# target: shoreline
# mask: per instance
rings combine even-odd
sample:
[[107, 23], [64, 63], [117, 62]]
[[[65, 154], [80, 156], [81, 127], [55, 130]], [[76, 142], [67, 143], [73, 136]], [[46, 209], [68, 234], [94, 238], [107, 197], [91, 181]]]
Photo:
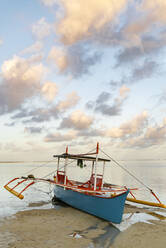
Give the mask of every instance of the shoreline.
[[[166, 211], [162, 210], [158, 213], [158, 209], [152, 212], [153, 209], [144, 209], [126, 204], [124, 215], [129, 215], [129, 219], [125, 220], [122, 224], [115, 225], [91, 215], [68, 206], [48, 209], [39, 209], [27, 210], [16, 213], [14, 216], [5, 218], [0, 225], [0, 247], [7, 248], [48, 248], [52, 247], [57, 248], [64, 248], [68, 247], [79, 248], [102, 248], [106, 247], [117, 248], [157, 248], [155, 247], [165, 248], [166, 242]], [[142, 216], [146, 215], [149, 217], [148, 221], [142, 220]], [[138, 217], [138, 219], [134, 224], [133, 219]], [[130, 224], [128, 227], [126, 223]], [[132, 215], [136, 216], [133, 218]]]

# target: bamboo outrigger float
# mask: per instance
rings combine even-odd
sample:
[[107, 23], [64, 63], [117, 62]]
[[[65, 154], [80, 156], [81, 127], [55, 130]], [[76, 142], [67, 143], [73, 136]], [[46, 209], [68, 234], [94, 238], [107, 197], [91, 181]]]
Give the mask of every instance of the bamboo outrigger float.
[[[23, 199], [24, 197], [22, 193], [30, 187], [38, 182], [43, 182], [55, 185], [54, 186], [54, 194], [57, 198], [66, 203], [74, 207], [114, 223], [120, 223], [122, 219], [123, 212], [125, 203], [127, 201], [133, 202], [138, 204], [142, 204], [155, 207], [166, 208], [161, 202], [154, 192], [124, 168], [117, 162], [105, 153], [100, 149], [103, 154], [107, 155], [108, 158], [99, 157], [99, 144], [97, 143], [96, 151], [92, 153], [78, 154], [68, 154], [68, 147], [66, 148], [66, 152], [62, 154], [53, 156], [57, 159], [57, 168], [56, 173], [52, 179], [36, 178], [32, 175], [25, 177], [18, 177], [13, 179], [6, 184], [4, 188], [14, 195], [20, 199]], [[141, 200], [136, 199], [133, 192], [139, 189], [135, 188], [127, 188], [129, 187], [105, 183], [104, 181], [105, 167], [106, 163], [111, 163], [109, 162], [113, 161], [146, 187], [155, 198], [157, 202], [152, 202]], [[85, 161], [91, 162], [92, 166], [91, 173], [89, 180], [84, 182], [80, 182], [72, 179], [69, 179], [67, 174], [68, 160], [76, 161], [78, 166], [82, 167]], [[98, 174], [97, 169], [97, 164], [102, 164], [103, 169], [102, 174]], [[19, 192], [15, 191], [17, 187], [24, 183], [28, 184]], [[64, 160], [63, 168], [60, 168], [60, 160]], [[11, 184], [16, 183], [13, 187], [9, 186]], [[129, 193], [132, 197], [126, 197]]]
[[152, 202], [141, 200], [136, 199], [127, 197], [126, 200], [132, 202], [144, 205], [153, 206], [153, 207], [166, 208], [166, 205], [165, 205], [160, 202], [158, 203]]

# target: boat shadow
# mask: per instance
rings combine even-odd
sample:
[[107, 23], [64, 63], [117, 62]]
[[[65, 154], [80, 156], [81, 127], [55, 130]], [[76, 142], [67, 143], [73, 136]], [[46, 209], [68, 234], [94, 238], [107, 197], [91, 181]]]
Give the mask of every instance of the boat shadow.
[[[88, 234], [90, 232], [94, 230], [95, 231], [99, 231], [100, 233], [102, 229], [102, 234], [100, 234], [96, 237], [95, 238], [91, 238], [91, 242], [87, 248], [109, 248], [113, 243], [115, 239], [121, 231], [116, 227], [112, 224], [104, 220], [97, 217], [95, 217], [97, 220], [97, 222], [93, 225], [83, 230], [74, 230], [73, 234], [70, 234], [68, 235], [76, 238], [79, 237], [87, 239], [89, 239]], [[69, 205], [63, 202], [57, 198], [56, 197], [52, 199], [52, 203], [55, 208], [58, 207], [69, 207], [74, 208]], [[89, 213], [84, 213], [87, 214]], [[105, 227], [100, 227], [103, 226]]]
[[[73, 230], [75, 231], [71, 234], [69, 234], [70, 237], [79, 238], [91, 239], [91, 241], [87, 248], [110, 248], [116, 238], [120, 232], [120, 230], [114, 226], [110, 223], [109, 223], [105, 226], [102, 229], [100, 226], [101, 223], [99, 222], [96, 224], [91, 226], [86, 229], [79, 231], [81, 230]], [[100, 231], [98, 232], [104, 231], [103, 233], [98, 235], [94, 238], [89, 238], [89, 234], [94, 231]], [[100, 221], [102, 222], [102, 220]]]
[[105, 232], [92, 239], [92, 242], [88, 248], [110, 248], [114, 241], [117, 236], [119, 235], [120, 231], [120, 230], [110, 223], [109, 223], [103, 228], [101, 229]]

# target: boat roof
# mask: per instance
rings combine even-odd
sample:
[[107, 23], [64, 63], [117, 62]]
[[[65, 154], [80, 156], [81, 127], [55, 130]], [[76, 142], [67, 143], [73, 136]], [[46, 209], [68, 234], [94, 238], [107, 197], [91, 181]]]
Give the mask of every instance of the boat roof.
[[[72, 159], [78, 160], [78, 159], [82, 160], [91, 161], [96, 161], [96, 157], [94, 157], [82, 154], [75, 155], [73, 154], [64, 153], [60, 155], [53, 155], [53, 157], [67, 159], [65, 158]], [[111, 160], [103, 158], [99, 158], [98, 156], [98, 161], [101, 161], [110, 162]]]

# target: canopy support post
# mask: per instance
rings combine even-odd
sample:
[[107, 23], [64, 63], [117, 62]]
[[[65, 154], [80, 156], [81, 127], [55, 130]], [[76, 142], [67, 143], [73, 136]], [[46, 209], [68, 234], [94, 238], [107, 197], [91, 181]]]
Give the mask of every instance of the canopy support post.
[[57, 171], [56, 175], [57, 173], [56, 180], [58, 184], [58, 174], [59, 168], [60, 158], [58, 157], [57, 167]]
[[95, 171], [94, 184], [94, 189], [96, 192], [96, 188], [97, 174], [97, 167], [98, 159], [99, 147], [99, 143], [97, 143], [96, 152], [96, 156], [95, 167]]
[[[67, 178], [67, 170], [68, 158], [65, 159], [64, 172], [65, 177], [64, 182], [65, 187], [66, 186]], [[66, 148], [66, 154], [68, 154], [68, 145]], [[64, 189], [65, 189], [65, 188], [64, 187]]]
[[102, 179], [102, 183], [101, 188], [103, 188], [104, 179], [103, 181], [104, 177], [105, 169], [105, 160], [103, 163], [103, 168]]

